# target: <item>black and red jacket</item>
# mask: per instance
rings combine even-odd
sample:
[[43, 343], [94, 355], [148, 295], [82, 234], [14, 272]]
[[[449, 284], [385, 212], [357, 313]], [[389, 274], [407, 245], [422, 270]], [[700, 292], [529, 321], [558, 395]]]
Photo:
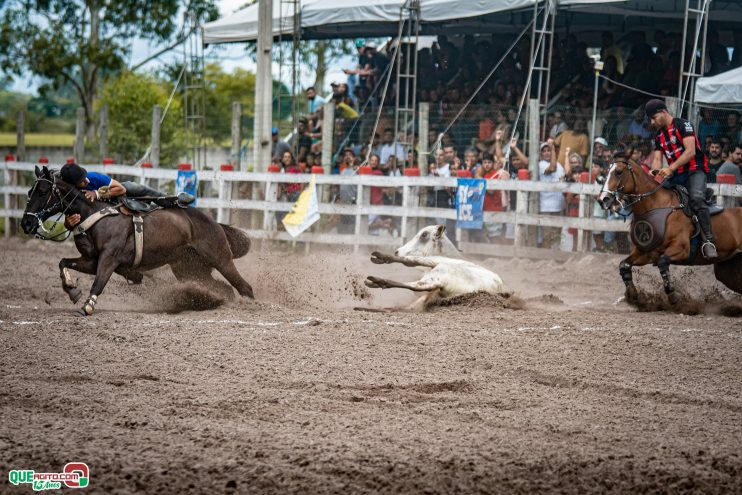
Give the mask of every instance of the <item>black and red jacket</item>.
[[692, 172], [702, 169], [705, 174], [709, 172], [708, 160], [704, 153], [695, 130], [691, 122], [680, 118], [674, 118], [671, 123], [667, 128], [663, 129], [655, 136], [654, 141], [655, 150], [659, 150], [664, 153], [668, 163], [671, 165], [682, 155], [685, 150], [683, 143], [685, 137], [693, 136], [695, 140], [695, 156], [685, 165], [679, 167], [676, 173], [681, 174], [688, 170]]

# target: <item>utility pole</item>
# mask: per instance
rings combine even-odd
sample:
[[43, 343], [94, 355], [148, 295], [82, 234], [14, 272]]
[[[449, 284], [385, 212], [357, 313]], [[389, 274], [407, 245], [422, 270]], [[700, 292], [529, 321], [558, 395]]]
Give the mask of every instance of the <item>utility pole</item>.
[[254, 171], [259, 172], [266, 171], [271, 159], [272, 96], [272, 56], [273, 0], [259, 0], [258, 13], [257, 66], [255, 98], [255, 113], [253, 139], [254, 151]]

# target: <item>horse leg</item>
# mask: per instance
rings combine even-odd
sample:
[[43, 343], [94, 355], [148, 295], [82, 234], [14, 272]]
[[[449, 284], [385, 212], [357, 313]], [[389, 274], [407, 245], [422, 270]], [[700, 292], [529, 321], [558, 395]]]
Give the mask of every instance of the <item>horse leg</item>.
[[82, 308], [78, 312], [83, 316], [88, 316], [93, 314], [97, 300], [113, 273], [119, 266], [119, 262], [114, 256], [109, 253], [103, 253], [98, 260], [95, 279], [92, 285], [89, 296]]
[[245, 281], [235, 267], [229, 247], [226, 241], [222, 244], [218, 243], [207, 237], [193, 247], [206, 264], [216, 269], [238, 292], [242, 296], [254, 299], [254, 295], [253, 290], [249, 283]]
[[648, 256], [639, 252], [639, 250], [633, 249], [631, 254], [619, 263], [619, 272], [625, 285], [625, 297], [627, 302], [634, 303], [638, 301], [638, 292], [634, 284], [632, 270], [633, 266], [641, 266], [647, 264], [649, 260]]
[[238, 292], [242, 296], [254, 299], [254, 294], [251, 285], [246, 281], [242, 277], [231, 259], [228, 259], [223, 261], [215, 267], [224, 277]]
[[681, 300], [675, 290], [669, 269], [670, 265], [672, 262], [671, 258], [666, 253], [660, 256], [657, 264], [663, 281], [664, 290], [668, 297], [669, 302], [673, 305], [677, 304]]
[[91, 274], [96, 274], [97, 260], [83, 257], [78, 258], [64, 258], [59, 262], [60, 276], [62, 283], [63, 290], [66, 292], [73, 304], [78, 302], [82, 295], [81, 291], [73, 280], [69, 269], [73, 269], [82, 273]]

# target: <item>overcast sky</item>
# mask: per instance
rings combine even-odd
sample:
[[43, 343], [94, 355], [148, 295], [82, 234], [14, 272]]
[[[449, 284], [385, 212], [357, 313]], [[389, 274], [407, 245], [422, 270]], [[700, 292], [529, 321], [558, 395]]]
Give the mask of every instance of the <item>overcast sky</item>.
[[[245, 43], [219, 45], [218, 49], [208, 48], [205, 53], [206, 62], [218, 62], [226, 72], [231, 72], [237, 67], [241, 67], [251, 71], [255, 71], [255, 64], [245, 52]], [[158, 51], [161, 47], [152, 46], [142, 40], [133, 40], [129, 66], [133, 65], [145, 59]], [[182, 58], [183, 54], [182, 49], [179, 48], [161, 56], [144, 66], [143, 70], [155, 70], [161, 66]], [[13, 91], [36, 93], [41, 80], [29, 76], [16, 79], [12, 87]], [[354, 63], [353, 57], [347, 57], [330, 70], [326, 78], [327, 90], [333, 79], [345, 80], [345, 76], [342, 72], [342, 68], [351, 67]], [[221, 18], [227, 16], [240, 8], [246, 0], [217, 0]], [[312, 74], [304, 73], [302, 77], [301, 86], [305, 87], [312, 83], [314, 79]], [[290, 67], [284, 67], [283, 81], [290, 87]], [[279, 65], [274, 63], [273, 72], [273, 77], [278, 79]]]

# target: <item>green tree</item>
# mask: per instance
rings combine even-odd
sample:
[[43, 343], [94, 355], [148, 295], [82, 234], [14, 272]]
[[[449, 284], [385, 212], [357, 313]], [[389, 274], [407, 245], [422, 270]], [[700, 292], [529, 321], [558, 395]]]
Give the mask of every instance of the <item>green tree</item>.
[[85, 110], [89, 139], [94, 135], [94, 119], [93, 112], [101, 77], [124, 69], [133, 38], [143, 39], [155, 45], [163, 45], [184, 35], [184, 27], [178, 28], [179, 13], [183, 10], [194, 13], [199, 19], [215, 19], [218, 12], [213, 0], [8, 0], [0, 16], [0, 63], [9, 74], [20, 75], [27, 71], [46, 80], [49, 85], [58, 87], [65, 83], [73, 85]]
[[[152, 107], [159, 104], [164, 111], [169, 97], [167, 85], [151, 76], [124, 71], [120, 76], [109, 79], [103, 87], [96, 109], [101, 105], [107, 105], [109, 118], [109, 148], [115, 154], [120, 154], [123, 162], [134, 162], [142, 156], [151, 142]], [[173, 99], [161, 127], [161, 146], [160, 161], [165, 166], [175, 163], [183, 149], [183, 111], [179, 99]]]

